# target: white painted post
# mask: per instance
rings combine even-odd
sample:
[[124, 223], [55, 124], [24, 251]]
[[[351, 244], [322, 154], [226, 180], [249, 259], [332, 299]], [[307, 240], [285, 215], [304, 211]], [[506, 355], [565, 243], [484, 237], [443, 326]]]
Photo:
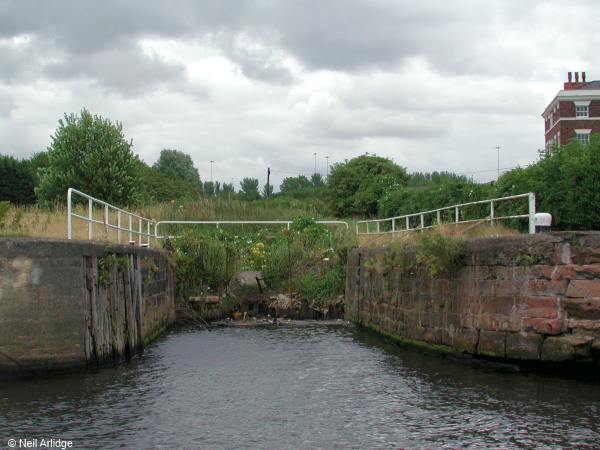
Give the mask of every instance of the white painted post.
[[395, 232], [395, 218], [392, 218], [392, 232]]
[[88, 239], [92, 241], [93, 235], [93, 207], [92, 200], [88, 198]]
[[109, 209], [107, 205], [105, 205], [104, 212], [104, 216], [105, 232], [108, 233], [109, 227], [108, 228], [109, 218]]
[[456, 207], [455, 208], [455, 223], [459, 223], [460, 219], [459, 214], [459, 210], [458, 206]]
[[492, 227], [494, 224], [494, 201], [491, 201], [490, 204], [490, 220]]
[[129, 242], [132, 242], [133, 240], [133, 231], [132, 222], [132, 218], [131, 214], [128, 214], [129, 232]]
[[410, 219], [407, 215], [406, 220], [406, 230], [410, 230]]
[[150, 222], [151, 221], [147, 220], [147, 243], [149, 248], [151, 243], [150, 230]]
[[67, 211], [68, 209], [67, 216], [67, 239], [71, 240], [72, 238], [72, 188], [68, 188], [67, 199]]
[[119, 209], [117, 212], [117, 228], [118, 242], [120, 245], [121, 241], [121, 226], [122, 228], [121, 219], [121, 212]]
[[441, 223], [441, 211], [439, 210], [437, 210], [436, 215], [437, 225], [440, 225]]
[[138, 218], [138, 242], [139, 246], [142, 246], [143, 241], [142, 240], [143, 236], [142, 223], [142, 219], [140, 218]]
[[420, 214], [420, 226], [423, 231], [424, 228], [424, 215], [422, 214]]
[[380, 233], [380, 222], [376, 222], [376, 227], [377, 233]]
[[529, 234], [535, 234], [535, 216], [536, 212], [535, 197], [535, 193], [530, 193], [528, 197], [529, 220]]

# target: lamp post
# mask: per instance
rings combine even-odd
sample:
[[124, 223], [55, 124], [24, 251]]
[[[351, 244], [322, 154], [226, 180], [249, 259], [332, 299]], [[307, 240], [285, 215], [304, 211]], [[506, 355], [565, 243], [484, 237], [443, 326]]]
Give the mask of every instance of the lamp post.
[[317, 154], [315, 151], [314, 156], [314, 173], [316, 176], [317, 170]]
[[327, 165], [326, 176], [328, 179], [329, 173], [329, 156], [324, 157], [326, 158]]
[[213, 181], [213, 165], [214, 161], [212, 160], [210, 160], [210, 172], [211, 176], [210, 174], [211, 184]]

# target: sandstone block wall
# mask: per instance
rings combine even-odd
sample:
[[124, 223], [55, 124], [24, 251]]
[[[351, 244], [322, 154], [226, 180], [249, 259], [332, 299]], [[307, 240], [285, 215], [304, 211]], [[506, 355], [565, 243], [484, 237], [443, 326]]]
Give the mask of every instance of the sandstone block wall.
[[174, 320], [174, 274], [165, 254], [160, 251], [135, 247], [107, 245], [87, 242], [17, 238], [1, 238], [0, 243], [0, 376], [34, 374], [76, 367], [97, 367], [118, 362], [131, 356]]
[[465, 264], [433, 279], [422, 269], [408, 271], [387, 265], [386, 248], [361, 248], [353, 250], [349, 256], [345, 309], [347, 318], [401, 338], [439, 345], [454, 351], [500, 358], [539, 361], [600, 361], [600, 233], [556, 233], [549, 235], [524, 235], [468, 241]]

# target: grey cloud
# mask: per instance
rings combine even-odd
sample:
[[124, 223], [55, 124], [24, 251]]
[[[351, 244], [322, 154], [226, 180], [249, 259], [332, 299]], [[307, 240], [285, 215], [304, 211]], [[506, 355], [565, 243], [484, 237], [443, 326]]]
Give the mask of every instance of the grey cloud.
[[178, 63], [166, 62], [155, 55], [146, 55], [136, 46], [125, 43], [112, 49], [103, 50], [93, 54], [67, 56], [65, 60], [47, 65], [42, 72], [50, 78], [58, 79], [85, 78], [96, 79], [102, 86], [120, 93], [125, 96], [134, 96], [143, 92], [149, 88], [153, 88], [166, 84], [174, 84], [180, 87], [186, 85], [185, 72], [185, 67]]
[[[287, 53], [309, 70], [327, 69], [350, 71], [393, 68], [411, 57], [422, 56], [441, 69], [456, 72], [468, 67], [472, 71], [485, 72], [488, 65], [501, 70], [505, 65], [486, 57], [479, 44], [495, 37], [495, 24], [490, 17], [492, 12], [500, 23], [515, 21], [538, 3], [505, 1], [500, 4], [487, 2], [424, 0], [418, 3], [388, 0], [342, 0], [250, 1], [202, 1], [150, 2], [139, 0], [123, 2], [117, 0], [97, 2], [15, 0], [6, 2], [0, 8], [0, 35], [8, 36], [29, 33], [53, 39], [56, 46], [70, 55], [95, 55], [144, 37], [201, 39], [209, 35], [222, 34], [230, 38], [221, 41], [222, 51], [250, 78], [273, 82], [290, 82], [292, 73], [281, 63], [281, 53]], [[240, 46], [235, 43], [241, 35], [258, 44], [258, 49]], [[506, 55], [519, 63], [518, 48]]]

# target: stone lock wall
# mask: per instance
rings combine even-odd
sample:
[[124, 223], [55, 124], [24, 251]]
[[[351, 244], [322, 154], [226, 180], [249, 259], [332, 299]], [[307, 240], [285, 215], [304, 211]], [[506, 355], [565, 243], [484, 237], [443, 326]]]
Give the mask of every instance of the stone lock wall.
[[347, 318], [400, 339], [439, 346], [443, 349], [490, 357], [537, 361], [600, 361], [600, 233], [555, 233], [551, 235], [521, 235], [468, 241], [465, 263], [436, 278], [431, 278], [423, 268], [410, 272], [386, 264], [386, 248], [361, 248], [353, 250], [349, 256], [345, 311]]
[[166, 255], [159, 250], [84, 242], [22, 238], [2, 238], [0, 242], [0, 376], [32, 374], [78, 367], [97, 367], [119, 363], [139, 351], [174, 320], [174, 274]]

